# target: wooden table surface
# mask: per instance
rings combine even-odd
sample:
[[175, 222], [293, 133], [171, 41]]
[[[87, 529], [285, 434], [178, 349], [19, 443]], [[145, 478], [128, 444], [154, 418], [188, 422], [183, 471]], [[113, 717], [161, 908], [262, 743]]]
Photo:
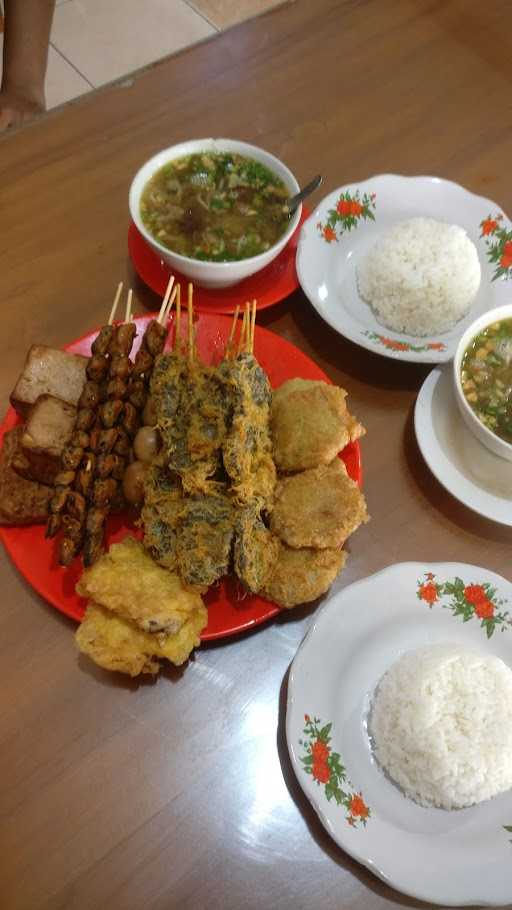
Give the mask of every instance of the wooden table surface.
[[[464, 0], [298, 0], [105, 89], [0, 140], [0, 298], [3, 311], [0, 366], [0, 393], [5, 404], [30, 342], [59, 346], [102, 322], [118, 280], [133, 281], [140, 309], [156, 307], [156, 297], [137, 281], [127, 255], [127, 190], [134, 171], [153, 151], [188, 138], [222, 134], [260, 144], [285, 160], [302, 183], [321, 170], [326, 190], [379, 173], [430, 174], [450, 178], [512, 210], [510, 90], [512, 52], [508, 0], [479, 4]], [[41, 601], [2, 554], [0, 630], [0, 904], [3, 910], [223, 908], [376, 908], [423, 906], [394, 892], [338, 849], [322, 828], [293, 776], [283, 735], [287, 670], [314, 613], [304, 608], [238, 639], [201, 648], [183, 673], [164, 672], [157, 682], [137, 684], [101, 671], [75, 654], [72, 623]], [[398, 560], [454, 560], [477, 563], [510, 577], [511, 530], [478, 518], [443, 490], [421, 460], [412, 429], [413, 401], [429, 368], [385, 360], [351, 344], [324, 325], [299, 290], [285, 302], [261, 314], [260, 322], [298, 345], [349, 392], [352, 408], [369, 429], [363, 447], [365, 488], [372, 520], [350, 540], [345, 585]]]

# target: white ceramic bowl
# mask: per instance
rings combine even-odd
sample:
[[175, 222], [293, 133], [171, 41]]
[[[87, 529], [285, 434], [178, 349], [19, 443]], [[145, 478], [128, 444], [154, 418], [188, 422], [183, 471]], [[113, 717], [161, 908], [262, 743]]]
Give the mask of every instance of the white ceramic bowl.
[[140, 214], [140, 199], [144, 188], [155, 172], [171, 161], [200, 151], [231, 152], [249, 157], [263, 164], [276, 174], [284, 183], [291, 195], [298, 193], [300, 188], [294, 175], [279, 159], [259, 147], [236, 140], [207, 138], [180, 143], [159, 152], [146, 162], [135, 175], [129, 191], [129, 205], [131, 216], [137, 228], [151, 247], [170, 268], [179, 272], [201, 286], [215, 288], [229, 287], [256, 273], [265, 267], [282, 251], [299, 224], [302, 206], [296, 210], [285, 233], [274, 245], [262, 254], [238, 261], [222, 263], [201, 261], [175, 253], [158, 242], [149, 232], [143, 223]]
[[512, 444], [503, 440], [482, 424], [466, 400], [462, 389], [461, 378], [461, 366], [464, 353], [474, 337], [489, 325], [499, 320], [512, 318], [512, 303], [488, 311], [473, 322], [466, 330], [460, 339], [456, 350], [453, 362], [453, 375], [456, 401], [463, 419], [467, 426], [476, 438], [491, 451], [495, 454], [512, 462]]

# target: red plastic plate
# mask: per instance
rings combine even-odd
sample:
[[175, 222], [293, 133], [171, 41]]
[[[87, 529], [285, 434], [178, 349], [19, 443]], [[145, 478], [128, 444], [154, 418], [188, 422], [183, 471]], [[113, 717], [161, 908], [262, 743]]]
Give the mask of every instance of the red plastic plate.
[[[297, 228], [284, 250], [266, 268], [232, 287], [220, 290], [210, 289], [194, 286], [194, 307], [197, 312], [224, 314], [234, 314], [237, 305], [243, 305], [247, 299], [256, 299], [260, 310], [277, 304], [296, 290], [299, 285], [295, 264], [298, 239], [301, 227], [310, 214], [309, 210], [303, 206], [301, 219]], [[132, 221], [128, 233], [128, 246], [129, 254], [135, 269], [142, 281], [152, 289], [159, 297], [163, 297], [171, 273], [169, 268], [149, 246]], [[179, 273], [174, 271], [176, 282], [188, 283], [188, 279]]]
[[[0, 527], [0, 536], [13, 562], [27, 581], [43, 598], [62, 612], [79, 621], [84, 613], [85, 601], [76, 594], [75, 587], [83, 569], [79, 558], [67, 569], [59, 568], [55, 558], [55, 542], [44, 537], [44, 525], [34, 525], [27, 527]], [[225, 579], [209, 591], [205, 599], [208, 606], [208, 625], [202, 635], [202, 640], [211, 640], [240, 633], [275, 616], [280, 611], [277, 606], [257, 596], [242, 596], [239, 586], [232, 579]], [[320, 368], [297, 348], [274, 333], [256, 326], [255, 335], [255, 355], [268, 374], [273, 387], [277, 387], [286, 380], [294, 377], [330, 381]], [[221, 359], [232, 322], [228, 317], [199, 314], [196, 323], [198, 353], [205, 362], [214, 363]], [[361, 485], [362, 478], [359, 443], [348, 444], [341, 454], [350, 476]], [[137, 533], [132, 524], [121, 515], [110, 519], [107, 533], [108, 543], [119, 541], [128, 533]], [[97, 330], [68, 345], [65, 349], [89, 356], [91, 343], [97, 334]], [[4, 432], [20, 421], [16, 412], [10, 408], [0, 428], [0, 443]], [[134, 347], [135, 351], [148, 321], [154, 316], [148, 315], [135, 319], [139, 331]]]

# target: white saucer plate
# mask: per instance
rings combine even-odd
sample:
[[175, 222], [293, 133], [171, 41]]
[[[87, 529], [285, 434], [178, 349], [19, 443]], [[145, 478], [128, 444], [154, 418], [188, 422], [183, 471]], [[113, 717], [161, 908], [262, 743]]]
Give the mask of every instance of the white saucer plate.
[[422, 807], [405, 796], [381, 771], [373, 757], [366, 724], [372, 696], [381, 677], [402, 654], [431, 644], [448, 643], [499, 656], [509, 667], [512, 663], [512, 584], [486, 569], [458, 563], [403, 563], [389, 567], [340, 591], [323, 605], [299, 649], [290, 669], [286, 723], [287, 744], [294, 770], [300, 784], [324, 826], [338, 845], [387, 883], [411, 897], [444, 905], [502, 906], [512, 901], [512, 790], [473, 807], [452, 811]]
[[[409, 177], [394, 175], [380, 175], [356, 184], [340, 187], [325, 197], [302, 228], [297, 253], [297, 272], [302, 289], [321, 317], [338, 332], [355, 343], [378, 354], [400, 360], [437, 363], [450, 360], [465, 329], [483, 312], [512, 300], [512, 266], [499, 270], [497, 264], [489, 261], [490, 246], [496, 245], [496, 234], [483, 232], [482, 224], [512, 231], [512, 225], [495, 202], [474, 194], [455, 183], [434, 177]], [[359, 297], [356, 273], [357, 265], [383, 233], [400, 221], [417, 216], [429, 217], [462, 226], [477, 248], [482, 272], [481, 286], [469, 313], [449, 332], [428, 338], [395, 333], [379, 323], [370, 306]]]
[[460, 415], [455, 398], [451, 365], [434, 370], [428, 375], [421, 388], [416, 401], [414, 417], [415, 432], [419, 447], [425, 461], [436, 478], [452, 495], [469, 508], [486, 518], [508, 526], [512, 526], [512, 464], [489, 451], [467, 428]]

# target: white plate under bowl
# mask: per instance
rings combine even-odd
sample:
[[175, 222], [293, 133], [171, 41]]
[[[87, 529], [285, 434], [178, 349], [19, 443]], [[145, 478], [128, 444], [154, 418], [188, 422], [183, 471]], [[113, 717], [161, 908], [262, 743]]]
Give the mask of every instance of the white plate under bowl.
[[416, 438], [423, 457], [435, 477], [452, 495], [469, 508], [486, 518], [512, 527], [512, 463], [490, 452], [467, 428], [458, 409], [453, 386], [453, 372], [450, 366], [434, 369], [428, 376], [421, 387], [416, 401], [414, 418]]
[[[512, 225], [495, 202], [476, 195], [450, 181], [428, 176], [412, 177], [393, 175], [380, 175], [359, 183], [340, 187], [325, 197], [302, 228], [297, 253], [297, 272], [302, 288], [312, 304], [325, 321], [341, 334], [355, 343], [376, 353], [400, 360], [437, 363], [450, 360], [453, 356], [459, 339], [466, 328], [482, 313], [512, 300], [512, 267], [495, 279], [496, 267], [488, 258], [488, 251], [493, 240], [491, 235], [481, 236], [481, 223], [502, 214], [498, 224], [505, 229], [512, 230]], [[429, 217], [462, 226], [477, 248], [482, 272], [481, 286], [469, 313], [451, 331], [427, 338], [396, 333], [378, 322], [370, 306], [358, 294], [356, 267], [377, 240], [398, 222], [416, 216]], [[335, 237], [325, 240], [325, 229], [329, 215], [347, 195], [361, 203], [366, 199], [367, 209], [375, 218], [356, 216], [351, 230], [344, 229], [343, 222], [336, 226]]]
[[[288, 691], [286, 733], [290, 757], [299, 782], [329, 834], [347, 852], [390, 885], [412, 897], [444, 905], [500, 906], [512, 902], [512, 790], [474, 807], [452, 811], [422, 807], [406, 797], [380, 770], [372, 755], [366, 724], [370, 701], [380, 678], [403, 653], [429, 645], [447, 642], [498, 656], [510, 667], [512, 663], [512, 584], [484, 568], [456, 563], [417, 563], [400, 563], [342, 589], [320, 609], [291, 666]], [[338, 769], [337, 794], [328, 799], [325, 782], [317, 782], [307, 770], [308, 751], [318, 732], [326, 740], [331, 766]], [[468, 585], [483, 586], [486, 599], [493, 604], [493, 618], [481, 620], [474, 612], [466, 622], [456, 612], [455, 596], [444, 589], [459, 579], [459, 600]], [[340, 781], [340, 766], [345, 769], [346, 779]], [[489, 623], [495, 624], [489, 637]]]

